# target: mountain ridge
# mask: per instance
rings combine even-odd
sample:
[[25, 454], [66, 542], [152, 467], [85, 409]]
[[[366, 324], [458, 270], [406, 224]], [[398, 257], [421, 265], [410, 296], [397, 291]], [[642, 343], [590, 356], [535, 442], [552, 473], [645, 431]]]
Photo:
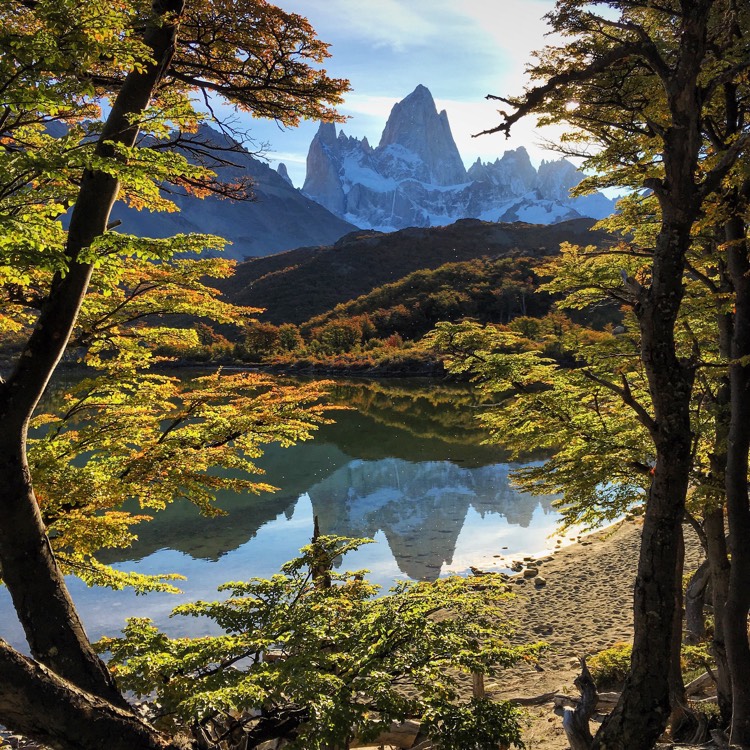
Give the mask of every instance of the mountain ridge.
[[368, 230], [359, 230], [346, 235], [330, 246], [304, 247], [271, 256], [252, 259], [239, 265], [231, 279], [222, 280], [217, 285], [232, 303], [267, 309], [260, 319], [276, 324], [287, 322], [298, 324], [387, 283], [396, 281], [419, 269], [434, 269], [447, 263], [484, 257], [502, 257], [515, 254], [536, 257], [555, 254], [563, 241], [586, 245], [604, 245], [612, 242], [612, 237], [601, 231], [591, 231], [594, 221], [590, 219], [577, 219], [552, 225], [483, 222], [475, 219], [465, 219], [448, 226], [425, 228], [408, 228], [389, 234]]
[[545, 161], [535, 170], [524, 147], [507, 152], [493, 162], [478, 160], [466, 170], [452, 135], [446, 111], [438, 112], [430, 91], [420, 83], [412, 93], [393, 106], [377, 147], [373, 148], [367, 140], [345, 135], [331, 123], [321, 123], [308, 151], [306, 180], [301, 191], [336, 215], [358, 227], [392, 231], [412, 226], [422, 227], [446, 225], [462, 218], [476, 218], [489, 221], [551, 223], [582, 217], [601, 218], [613, 212], [614, 202], [602, 194], [571, 198], [568, 193], [584, 176], [566, 159]]
[[223, 254], [237, 260], [279, 252], [310, 244], [329, 244], [356, 228], [300, 192], [292, 183], [283, 164], [275, 170], [227, 136], [204, 126], [199, 133], [202, 141], [223, 147], [222, 158], [231, 161], [231, 165], [218, 165], [215, 170], [222, 181], [230, 183], [245, 178], [252, 180], [252, 201], [231, 201], [211, 195], [203, 198], [176, 193], [169, 196], [180, 210], [174, 213], [137, 211], [118, 202], [113, 209], [112, 218], [121, 221], [123, 232], [157, 238], [165, 238], [175, 234], [192, 232], [212, 234], [222, 237], [230, 243]]

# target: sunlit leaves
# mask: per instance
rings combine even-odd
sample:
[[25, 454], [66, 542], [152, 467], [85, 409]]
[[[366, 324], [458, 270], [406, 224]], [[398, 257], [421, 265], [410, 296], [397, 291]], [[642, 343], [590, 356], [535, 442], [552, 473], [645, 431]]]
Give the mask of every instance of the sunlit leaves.
[[[141, 590], [168, 585], [162, 580], [121, 573], [98, 564], [95, 555], [100, 548], [128, 546], [134, 538], [133, 527], [149, 516], [124, 510], [124, 503], [155, 509], [183, 497], [208, 514], [217, 512], [214, 499], [220, 489], [253, 494], [273, 489], [258, 479], [254, 461], [270, 441], [286, 446], [307, 438], [324, 421], [321, 385], [285, 386], [258, 375], [217, 373], [188, 382], [148, 371], [171, 351], [198, 346], [200, 329], [188, 323], [197, 320], [239, 326], [257, 311], [228, 305], [205, 281], [232, 273], [230, 261], [191, 258], [197, 251], [222, 249], [224, 241], [208, 235], [181, 235], [167, 239], [138, 238], [108, 227], [84, 247], [68, 252], [66, 222], [86, 172], [111, 175], [119, 187], [119, 199], [138, 210], [175, 211], [170, 195], [176, 191], [202, 197], [212, 192], [236, 198], [247, 194], [243, 182], [222, 187], [214, 169], [229, 151], [199, 138], [192, 151], [184, 138], [212, 118], [197, 107], [197, 98], [211, 111], [214, 94], [258, 116], [271, 116], [290, 126], [304, 117], [333, 119], [347, 82], [329, 78], [320, 66], [328, 51], [306, 20], [261, 1], [192, 0], [178, 22], [177, 47], [148, 102], [129, 109], [128, 122], [140, 130], [133, 147], [120, 145], [118, 132], [104, 145], [97, 143], [126, 78], [153, 63], [143, 32], [154, 21], [148, 0], [8, 0], [0, 9], [0, 326], [5, 342], [20, 350], [60, 279], [69, 274], [71, 259], [94, 269], [66, 354], [98, 372], [64, 388], [35, 419], [29, 455], [37, 500], [63, 569], [80, 575], [86, 582]], [[211, 148], [218, 147], [222, 156], [211, 159]]]
[[363, 579], [362, 572], [329, 573], [331, 585], [323, 585], [311, 571], [329, 569], [348, 550], [357, 548], [363, 541], [321, 536], [272, 578], [225, 584], [230, 598], [214, 602], [198, 602], [176, 608], [175, 615], [205, 618], [219, 626], [222, 634], [198, 639], [169, 638], [146, 620], [130, 620], [123, 638], [106, 639], [98, 645], [110, 652], [119, 683], [143, 695], [155, 692], [165, 718], [208, 721], [215, 712], [246, 711], [262, 707], [266, 712], [289, 705], [303, 709], [310, 721], [302, 725], [293, 747], [316, 748], [347, 743], [354, 735], [368, 741], [395, 721], [415, 716], [423, 719], [443, 748], [465, 748], [458, 737], [484, 717], [491, 720], [483, 729], [492, 737], [471, 747], [492, 748], [500, 741], [519, 743], [517, 712], [501, 703], [494, 709], [461, 701], [460, 676], [474, 670], [490, 675], [523, 659], [531, 659], [542, 650], [540, 645], [513, 647], [504, 642], [511, 629], [503, 614], [503, 605], [510, 596], [499, 575], [470, 579], [447, 578], [431, 583], [399, 584], [387, 597], [375, 598], [376, 588]]
[[195, 0], [188, 4], [182, 22], [182, 33], [171, 73], [177, 81], [200, 86], [200, 81], [206, 81], [206, 89], [220, 92], [255, 116], [275, 118], [289, 127], [298, 124], [301, 118], [330, 120], [337, 117], [333, 107], [341, 102], [341, 94], [347, 87], [347, 81], [329, 78], [320, 65], [328, 56], [328, 46], [316, 38], [309, 22], [302, 16], [284, 11], [262, 0]]
[[[205, 281], [230, 274], [235, 263], [224, 259], [181, 259], [163, 263], [149, 260], [178, 249], [187, 252], [218, 240], [198, 235], [155, 241], [108, 233], [93, 248], [97, 266], [73, 336], [73, 347], [91, 370], [91, 376], [65, 384], [34, 420], [29, 455], [38, 500], [54, 547], [64, 570], [78, 575], [88, 583], [117, 587], [134, 586], [136, 590], [169, 589], [169, 576], [150, 577], [117, 571], [96, 561], [99, 549], [128, 546], [136, 537], [137, 524], [151, 520], [149, 515], [121, 509], [128, 501], [156, 511], [174, 500], [187, 499], [208, 515], [218, 512], [214, 504], [216, 493], [225, 490], [251, 494], [274, 489], [258, 479], [254, 461], [268, 442], [287, 444], [310, 437], [316, 426], [326, 421], [319, 401], [322, 385], [313, 384], [297, 389], [256, 374], [207, 375], [186, 383], [182, 379], [143, 371], [160, 360], [159, 349], [179, 342], [198, 347], [196, 329], [168, 325], [178, 315], [239, 326], [255, 310], [227, 305]], [[34, 321], [36, 305], [51, 280], [48, 272], [10, 273], [5, 276], [7, 299], [6, 329], [22, 333]]]
[[[215, 504], [216, 493], [222, 490], [248, 494], [271, 491], [273, 487], [253, 477], [262, 473], [255, 463], [265, 445], [275, 442], [285, 446], [310, 438], [317, 426], [326, 422], [318, 382], [297, 387], [282, 385], [270, 377], [248, 373], [228, 375], [219, 372], [185, 381], [164, 375], [131, 373], [119, 367], [107, 376], [85, 379], [64, 389], [56, 413], [41, 414], [33, 421], [39, 435], [29, 444], [29, 459], [40, 506], [55, 548], [64, 553], [64, 560], [89, 560], [100, 548], [129, 546], [133, 538], [132, 526], [149, 518], [119, 510], [127, 500], [136, 501], [140, 507], [157, 510], [180, 498], [196, 504], [206, 516], [221, 513]], [[102, 583], [109, 584], [112, 577], [102, 576]]]
[[510, 451], [513, 457], [523, 458], [540, 451], [550, 457], [542, 464], [536, 464], [513, 472], [516, 485], [533, 494], [562, 494], [557, 504], [566, 525], [575, 523], [593, 526], [619, 515], [643, 499], [653, 459], [653, 448], [647, 431], [616, 391], [626, 384], [631, 396], [648, 410], [649, 400], [646, 380], [639, 368], [637, 348], [630, 336], [581, 331], [576, 325], [560, 323], [558, 356], [574, 356], [574, 365], [561, 365], [541, 353], [544, 342], [543, 325], [538, 325], [529, 339], [519, 333], [471, 323], [441, 324], [431, 336], [431, 342], [447, 357], [446, 364], [451, 372], [468, 373], [481, 393], [493, 404], [482, 409], [479, 417], [491, 433], [491, 441]]
[[[314, 31], [304, 17], [286, 13], [264, 1], [198, 0], [189, 3], [182, 18], [176, 53], [150, 103], [130, 118], [141, 132], [135, 148], [117, 147], [105, 157], [94, 152], [104, 120], [126, 76], [150, 63], [150, 52], [142, 37], [151, 13], [151, 4], [142, 0], [39, 0], [32, 3], [10, 0], [0, 8], [0, 256], [0, 264], [65, 272], [65, 236], [60, 219], [75, 202], [83, 170], [94, 169], [118, 177], [121, 199], [136, 209], [176, 210], [168, 195], [175, 188], [200, 196], [221, 189], [204, 142], [190, 154], [164, 146], [175, 134], [192, 134], [213, 118], [196, 106], [200, 97], [211, 111], [209, 96], [219, 96], [255, 115], [275, 117], [288, 126], [297, 124], [301, 118], [332, 119], [348, 82], [329, 78], [319, 65], [327, 56], [327, 45], [316, 38]], [[248, 191], [228, 185], [223, 194], [239, 197]]]
[[0, 39], [0, 47], [9, 52], [1, 57], [0, 78], [5, 84], [3, 99], [14, 113], [38, 111], [53, 116], [78, 117], [81, 113], [73, 111], [86, 104], [86, 100], [94, 95], [93, 75], [105, 70], [111, 75], [122, 74], [140, 66], [148, 60], [148, 50], [131, 28], [134, 13], [133, 3], [125, 0], [40, 0], [32, 4], [11, 0], [3, 5]]
[[[653, 198], [628, 200], [625, 212], [607, 221], [611, 228], [628, 234], [628, 221], [644, 220], [634, 231], [645, 247], [630, 242], [603, 248], [562, 245], [560, 254], [538, 270], [547, 280], [542, 288], [559, 296], [557, 307], [589, 311], [603, 305], [619, 305], [623, 323], [613, 331], [589, 332], [556, 313], [543, 320], [519, 319], [508, 326], [481, 327], [474, 323], [440, 324], [428, 339], [444, 355], [451, 372], [469, 375], [492, 404], [479, 417], [489, 427], [493, 440], [520, 457], [541, 451], [548, 455], [546, 462], [516, 471], [513, 480], [526, 491], [543, 494], [559, 493], [564, 522], [594, 526], [615, 518], [644, 501], [656, 457], [648, 430], [652, 412], [649, 387], [641, 361], [640, 337], [633, 311], [640, 288], [649, 286], [650, 245], [653, 240]], [[731, 313], [732, 297], [720, 278], [721, 260], [707, 234], [699, 233], [688, 254], [689, 270], [685, 280], [686, 291], [675, 332], [677, 355], [695, 360], [698, 373], [690, 409], [693, 433], [690, 510], [700, 516], [702, 503], [715, 504], [718, 487], [714, 469], [718, 394], [728, 362], [719, 349], [716, 320]]]

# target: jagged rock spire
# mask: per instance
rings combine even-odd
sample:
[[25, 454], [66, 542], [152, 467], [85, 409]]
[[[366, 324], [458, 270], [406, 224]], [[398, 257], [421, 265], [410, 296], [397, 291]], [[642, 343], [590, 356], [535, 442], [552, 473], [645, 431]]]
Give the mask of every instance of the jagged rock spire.
[[428, 179], [423, 181], [438, 185], [454, 185], [466, 182], [466, 171], [453, 138], [445, 109], [438, 114], [432, 95], [426, 87], [420, 84], [404, 99], [393, 106], [380, 141], [379, 150], [385, 151], [390, 147], [400, 147], [419, 157], [426, 167]]
[[508, 152], [493, 162], [476, 162], [466, 171], [452, 135], [446, 112], [438, 113], [431, 92], [419, 84], [412, 93], [392, 107], [378, 146], [373, 149], [366, 139], [358, 139], [337, 131], [333, 123], [322, 123], [310, 146], [303, 192], [339, 216], [361, 227], [387, 231], [412, 226], [422, 227], [448, 224], [462, 218], [540, 223], [550, 223], [580, 216], [604, 217], [611, 212], [614, 203], [603, 195], [570, 199], [568, 192], [581, 178], [574, 165], [564, 160], [543, 164], [538, 173], [523, 146]]

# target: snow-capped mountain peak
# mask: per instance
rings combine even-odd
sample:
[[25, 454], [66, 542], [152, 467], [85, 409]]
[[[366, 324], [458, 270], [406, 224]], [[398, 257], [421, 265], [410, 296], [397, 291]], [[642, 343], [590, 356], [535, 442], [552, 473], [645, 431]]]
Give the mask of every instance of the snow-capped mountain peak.
[[400, 171], [404, 177], [442, 186], [460, 184], [466, 182], [466, 171], [452, 136], [445, 109], [438, 114], [432, 95], [426, 87], [419, 85], [410, 95], [393, 106], [378, 147], [383, 164], [391, 172]]
[[404, 99], [393, 106], [377, 147], [373, 148], [367, 140], [337, 133], [334, 123], [322, 123], [310, 146], [303, 192], [340, 217], [360, 227], [389, 231], [410, 226], [431, 226], [448, 224], [462, 218], [510, 221], [517, 220], [551, 223], [581, 216], [600, 218], [611, 213], [614, 203], [601, 194], [572, 199], [568, 192], [583, 178], [574, 165], [564, 159], [545, 162], [536, 171], [524, 147], [509, 151], [493, 162], [484, 163], [478, 160], [466, 170], [454, 141], [446, 111], [438, 112], [430, 91], [421, 84]]

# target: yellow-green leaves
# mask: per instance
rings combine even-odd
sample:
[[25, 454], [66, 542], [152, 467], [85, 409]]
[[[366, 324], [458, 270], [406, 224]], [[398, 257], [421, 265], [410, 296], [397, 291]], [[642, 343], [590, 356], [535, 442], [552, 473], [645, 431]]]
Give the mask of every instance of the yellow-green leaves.
[[490, 430], [491, 440], [510, 452], [515, 459], [543, 455], [546, 461], [513, 472], [515, 484], [533, 494], [562, 494], [558, 506], [563, 515], [563, 523], [595, 526], [618, 515], [642, 501], [653, 459], [653, 450], [647, 429], [623, 399], [623, 392], [647, 411], [650, 403], [644, 375], [639, 368], [637, 348], [629, 335], [586, 331], [558, 314], [538, 321], [521, 319], [500, 330], [494, 326], [481, 327], [474, 323], [441, 324], [431, 336], [432, 343], [447, 357], [446, 364], [451, 372], [468, 373], [489, 405], [479, 410], [479, 417]]
[[[415, 716], [423, 720], [435, 740], [446, 750], [464, 750], [466, 737], [481, 726], [471, 745], [478, 750], [494, 750], [500, 742], [520, 744], [518, 712], [504, 703], [461, 701], [460, 677], [474, 670], [491, 676], [522, 659], [532, 660], [544, 646], [510, 646], [506, 641], [513, 629], [503, 614], [503, 604], [511, 596], [500, 576], [440, 579], [432, 583], [401, 583], [387, 596], [375, 598], [376, 588], [362, 578], [366, 571], [338, 572], [333, 568], [341, 556], [366, 541], [320, 536], [273, 578], [230, 583], [222, 587], [230, 597], [221, 601], [195, 603], [178, 607], [172, 614], [205, 618], [220, 628], [221, 634], [199, 639], [169, 638], [146, 620], [130, 620], [122, 638], [102, 640], [99, 647], [112, 653], [112, 666], [120, 684], [145, 696], [154, 690], [167, 720], [209, 722], [214, 712], [271, 711], [295, 707], [311, 720], [302, 725], [291, 746], [313, 750], [333, 745], [344, 746], [354, 737], [371, 741], [392, 722]], [[329, 570], [330, 585], [320, 586], [314, 571]]]
[[123, 367], [97, 378], [87, 378], [65, 388], [54, 413], [41, 414], [33, 422], [38, 434], [29, 444], [29, 458], [40, 508], [55, 548], [65, 554], [60, 561], [73, 572], [86, 563], [89, 583], [96, 580], [105, 585], [121, 585], [126, 579], [96, 564], [93, 556], [104, 547], [127, 547], [134, 538], [134, 526], [149, 519], [147, 515], [126, 512], [121, 508], [126, 501], [136, 501], [141, 508], [158, 510], [179, 498], [193, 503], [207, 516], [222, 512], [215, 505], [216, 493], [222, 490], [255, 494], [275, 489], [256, 478], [261, 472], [254, 463], [265, 445], [275, 442], [285, 446], [310, 438], [317, 426], [327, 422], [321, 400], [323, 383], [312, 383], [297, 387], [279, 384], [275, 379], [254, 373], [225, 374], [218, 372], [186, 381], [165, 375], [130, 373]]
[[[221, 179], [210, 166], [225, 163], [226, 149], [214, 160], [211, 146], [198, 139], [198, 147], [186, 151], [185, 134], [196, 134], [200, 126], [213, 118], [196, 106], [197, 100], [217, 96], [256, 115], [274, 117], [289, 126], [303, 118], [336, 119], [335, 107], [349, 82], [331, 78], [318, 66], [327, 56], [327, 45], [319, 40], [307, 20], [258, 0], [190, 0], [181, 19], [175, 53], [149, 103], [130, 114], [129, 120], [141, 133], [132, 149], [110, 143], [110, 148], [95, 148], [105, 120], [128, 74], [152, 62], [143, 34], [152, 11], [150, 3], [141, 0], [37, 0], [33, 3], [9, 0], [0, 6], [0, 227], [0, 265], [66, 273], [64, 215], [76, 201], [84, 169], [110, 174], [119, 180], [119, 198], [138, 210], [165, 211], [176, 210], [169, 196], [175, 189], [202, 197], [213, 190], [236, 198], [246, 192], [246, 185], [220, 185]], [[183, 252], [178, 240], [170, 253]], [[158, 257], [165, 258], [168, 250], [161, 246]]]

